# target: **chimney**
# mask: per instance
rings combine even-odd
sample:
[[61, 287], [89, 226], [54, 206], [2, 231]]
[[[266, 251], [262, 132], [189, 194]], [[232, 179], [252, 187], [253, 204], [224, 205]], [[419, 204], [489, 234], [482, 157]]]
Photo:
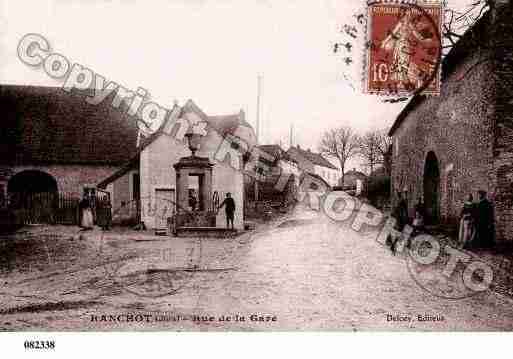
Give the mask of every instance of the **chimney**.
[[301, 149], [300, 145], [298, 143], [297, 148], [300, 149]]

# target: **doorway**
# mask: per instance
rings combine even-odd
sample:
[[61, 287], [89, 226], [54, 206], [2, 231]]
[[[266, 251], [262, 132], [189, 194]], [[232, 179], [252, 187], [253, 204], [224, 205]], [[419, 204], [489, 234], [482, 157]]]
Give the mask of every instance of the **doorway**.
[[167, 219], [173, 216], [175, 209], [175, 190], [173, 189], [159, 188], [155, 190], [155, 212], [154, 216], [155, 222], [155, 229], [162, 230], [167, 229]]
[[440, 196], [440, 175], [438, 159], [433, 151], [430, 151], [427, 155], [424, 170], [423, 184], [424, 190], [424, 202], [426, 210], [426, 224], [435, 224], [439, 222], [440, 218], [440, 204], [439, 200]]
[[25, 170], [15, 175], [8, 181], [7, 188], [10, 209], [17, 213], [17, 222], [27, 224], [55, 223], [55, 213], [58, 206], [58, 187], [55, 178], [44, 172], [36, 170]]

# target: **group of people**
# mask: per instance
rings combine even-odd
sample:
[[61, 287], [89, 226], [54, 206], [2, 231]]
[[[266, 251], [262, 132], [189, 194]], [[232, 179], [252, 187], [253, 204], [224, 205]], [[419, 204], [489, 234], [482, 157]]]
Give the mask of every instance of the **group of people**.
[[[472, 194], [468, 195], [464, 203], [461, 211], [459, 220], [458, 243], [461, 248], [490, 248], [494, 245], [495, 237], [494, 212], [493, 204], [487, 197], [487, 193], [483, 190], [478, 190], [479, 200], [475, 203]], [[393, 210], [392, 215], [396, 220], [395, 230], [402, 232], [405, 226], [410, 223], [408, 211], [408, 205], [406, 199], [401, 192], [398, 192], [398, 201], [396, 206]], [[426, 209], [421, 197], [419, 198], [414, 208], [414, 217], [411, 223], [413, 228], [412, 237], [421, 232], [424, 226], [426, 217]], [[393, 254], [399, 238], [390, 237], [388, 241]]]
[[[101, 200], [97, 201], [94, 209], [96, 213], [96, 224], [106, 231], [112, 226], [112, 206], [109, 198], [106, 197]], [[79, 223], [82, 230], [89, 230], [93, 229], [95, 222], [93, 208], [93, 201], [90, 196], [84, 195], [82, 199], [79, 203], [79, 208], [80, 218]], [[225, 207], [226, 223], [227, 228], [234, 229], [234, 216], [236, 205], [234, 200], [229, 192], [228, 192], [223, 202], [219, 205], [218, 210]], [[189, 204], [194, 211], [195, 211], [197, 203], [193, 192], [189, 198]]]
[[96, 210], [96, 224], [104, 230], [109, 230], [112, 225], [112, 206], [109, 198], [105, 197], [102, 199], [96, 202], [96, 207], [97, 208], [93, 208], [93, 199], [89, 196], [85, 195], [79, 203], [79, 208], [80, 218], [79, 223], [82, 230], [89, 230], [93, 229], [95, 222], [95, 218], [93, 210], [94, 209]]
[[479, 200], [475, 203], [472, 194], [469, 194], [464, 202], [460, 217], [459, 234], [458, 238], [460, 246], [463, 248], [489, 248], [493, 246], [495, 239], [494, 210], [493, 205], [490, 200], [488, 200], [486, 192], [482, 190], [478, 191]]

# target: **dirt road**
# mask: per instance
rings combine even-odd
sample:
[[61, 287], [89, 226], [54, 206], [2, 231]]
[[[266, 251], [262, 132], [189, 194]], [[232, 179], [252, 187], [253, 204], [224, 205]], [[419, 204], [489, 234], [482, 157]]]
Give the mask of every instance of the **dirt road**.
[[102, 232], [97, 230], [77, 235], [75, 227], [42, 227], [3, 241], [3, 252], [0, 298], [0, 329], [6, 330], [332, 330], [513, 330], [513, 308], [511, 299], [489, 292], [458, 300], [450, 300], [434, 296], [422, 288], [413, 280], [403, 257], [391, 255], [389, 250], [376, 242], [376, 231], [356, 233], [345, 223], [334, 222], [320, 213], [299, 205], [291, 214], [235, 238], [217, 239], [189, 239], [162, 237], [131, 231]]

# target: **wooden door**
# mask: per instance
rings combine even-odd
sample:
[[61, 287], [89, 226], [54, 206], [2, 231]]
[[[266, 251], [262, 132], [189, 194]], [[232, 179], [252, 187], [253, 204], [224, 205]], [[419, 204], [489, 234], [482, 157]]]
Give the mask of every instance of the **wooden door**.
[[171, 217], [174, 213], [175, 201], [175, 189], [155, 189], [155, 229], [161, 229], [163, 230], [167, 228], [167, 218]]

